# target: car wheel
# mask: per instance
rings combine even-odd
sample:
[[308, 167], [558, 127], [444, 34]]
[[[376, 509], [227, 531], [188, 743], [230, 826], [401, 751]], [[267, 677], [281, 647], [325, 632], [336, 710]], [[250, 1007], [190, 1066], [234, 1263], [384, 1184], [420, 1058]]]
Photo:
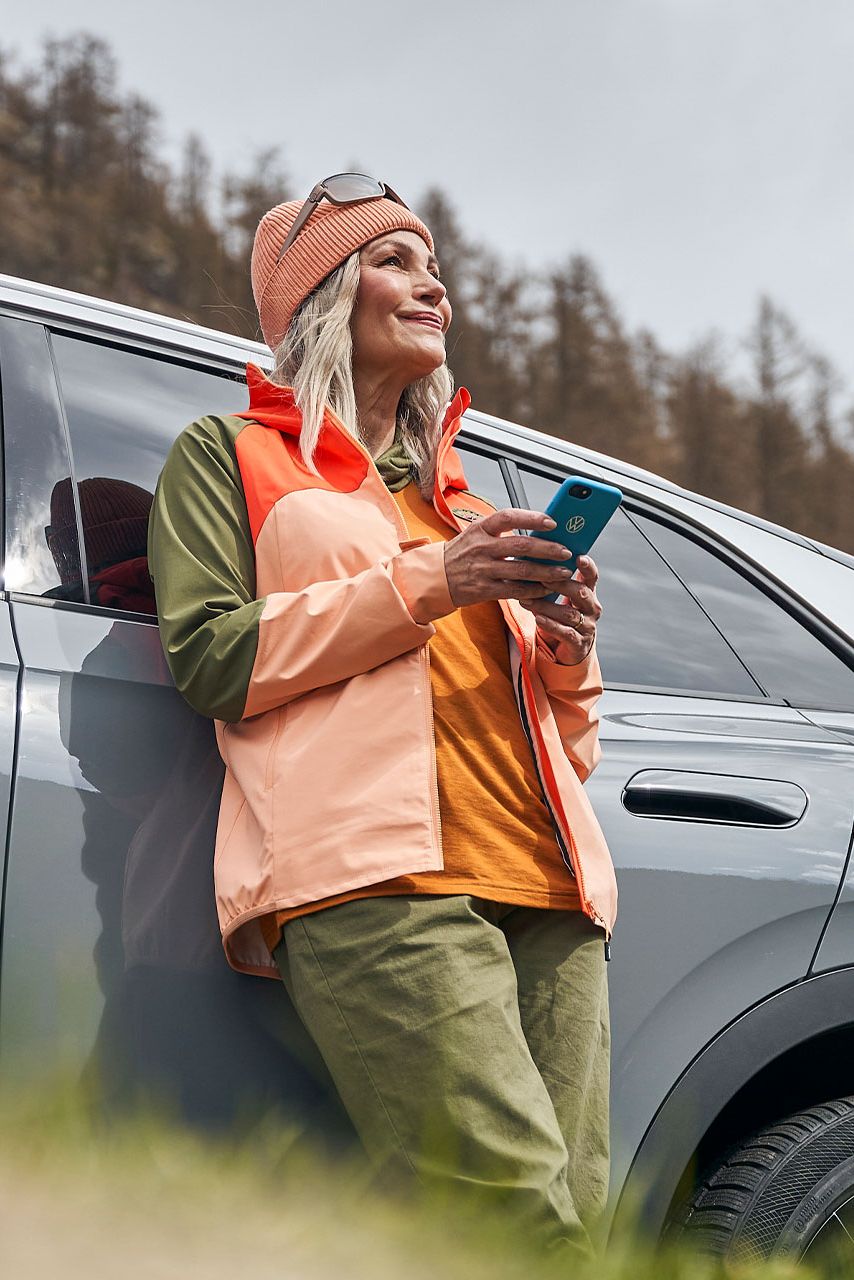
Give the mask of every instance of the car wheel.
[[854, 1096], [819, 1104], [772, 1124], [727, 1151], [675, 1213], [664, 1235], [668, 1242], [691, 1244], [706, 1252], [744, 1261], [782, 1255], [820, 1263], [834, 1275], [854, 1275]]

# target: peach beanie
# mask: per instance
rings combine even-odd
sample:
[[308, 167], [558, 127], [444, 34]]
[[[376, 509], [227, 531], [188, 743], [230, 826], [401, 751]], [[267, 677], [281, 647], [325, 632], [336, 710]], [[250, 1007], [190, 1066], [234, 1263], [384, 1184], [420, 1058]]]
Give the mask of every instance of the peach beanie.
[[382, 198], [338, 206], [324, 199], [315, 209], [280, 262], [276, 260], [289, 230], [303, 204], [302, 200], [290, 201], [274, 207], [263, 216], [256, 231], [251, 258], [251, 276], [253, 292], [265, 341], [272, 348], [281, 341], [298, 306], [323, 280], [353, 252], [381, 234], [398, 230], [412, 231], [421, 236], [432, 253], [434, 246], [429, 230], [412, 212], [397, 202]]

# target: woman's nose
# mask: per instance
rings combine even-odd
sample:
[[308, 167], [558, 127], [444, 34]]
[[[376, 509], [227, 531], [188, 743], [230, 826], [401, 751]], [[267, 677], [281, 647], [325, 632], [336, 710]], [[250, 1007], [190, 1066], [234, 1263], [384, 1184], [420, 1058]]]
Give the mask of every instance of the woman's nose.
[[419, 298], [428, 299], [436, 306], [446, 297], [447, 289], [441, 280], [427, 272], [419, 281], [414, 292]]

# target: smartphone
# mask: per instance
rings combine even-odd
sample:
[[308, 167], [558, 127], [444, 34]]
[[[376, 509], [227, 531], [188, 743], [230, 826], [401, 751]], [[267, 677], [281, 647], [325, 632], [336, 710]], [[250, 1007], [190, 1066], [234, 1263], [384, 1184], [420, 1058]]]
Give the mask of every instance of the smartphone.
[[[560, 564], [575, 570], [578, 555], [586, 555], [622, 501], [622, 492], [616, 487], [583, 477], [569, 476], [561, 485], [547, 506], [546, 513], [556, 521], [556, 528], [548, 531], [532, 531], [530, 536], [561, 543], [572, 552], [572, 559], [560, 561], [541, 561], [541, 563]], [[552, 603], [560, 598], [560, 593], [552, 593], [544, 597]]]

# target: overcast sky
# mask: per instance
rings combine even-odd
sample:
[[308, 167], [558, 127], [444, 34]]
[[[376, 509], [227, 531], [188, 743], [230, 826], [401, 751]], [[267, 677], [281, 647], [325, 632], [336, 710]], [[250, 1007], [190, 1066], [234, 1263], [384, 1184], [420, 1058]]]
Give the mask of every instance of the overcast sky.
[[106, 38], [117, 56], [123, 90], [140, 92], [162, 111], [164, 152], [174, 160], [188, 131], [201, 133], [218, 168], [239, 169], [258, 149], [277, 144], [298, 191], [357, 161], [412, 201], [432, 182], [448, 190], [466, 232], [514, 259], [539, 267], [579, 250], [593, 257], [629, 328], [649, 326], [670, 350], [681, 351], [714, 327], [728, 339], [734, 359], [763, 290], [788, 310], [810, 343], [833, 360], [854, 392], [854, 3], [849, 0], [431, 0], [416, 5], [405, 0], [250, 0], [73, 0], [4, 4], [0, 44], [31, 61], [44, 34], [87, 30]]

